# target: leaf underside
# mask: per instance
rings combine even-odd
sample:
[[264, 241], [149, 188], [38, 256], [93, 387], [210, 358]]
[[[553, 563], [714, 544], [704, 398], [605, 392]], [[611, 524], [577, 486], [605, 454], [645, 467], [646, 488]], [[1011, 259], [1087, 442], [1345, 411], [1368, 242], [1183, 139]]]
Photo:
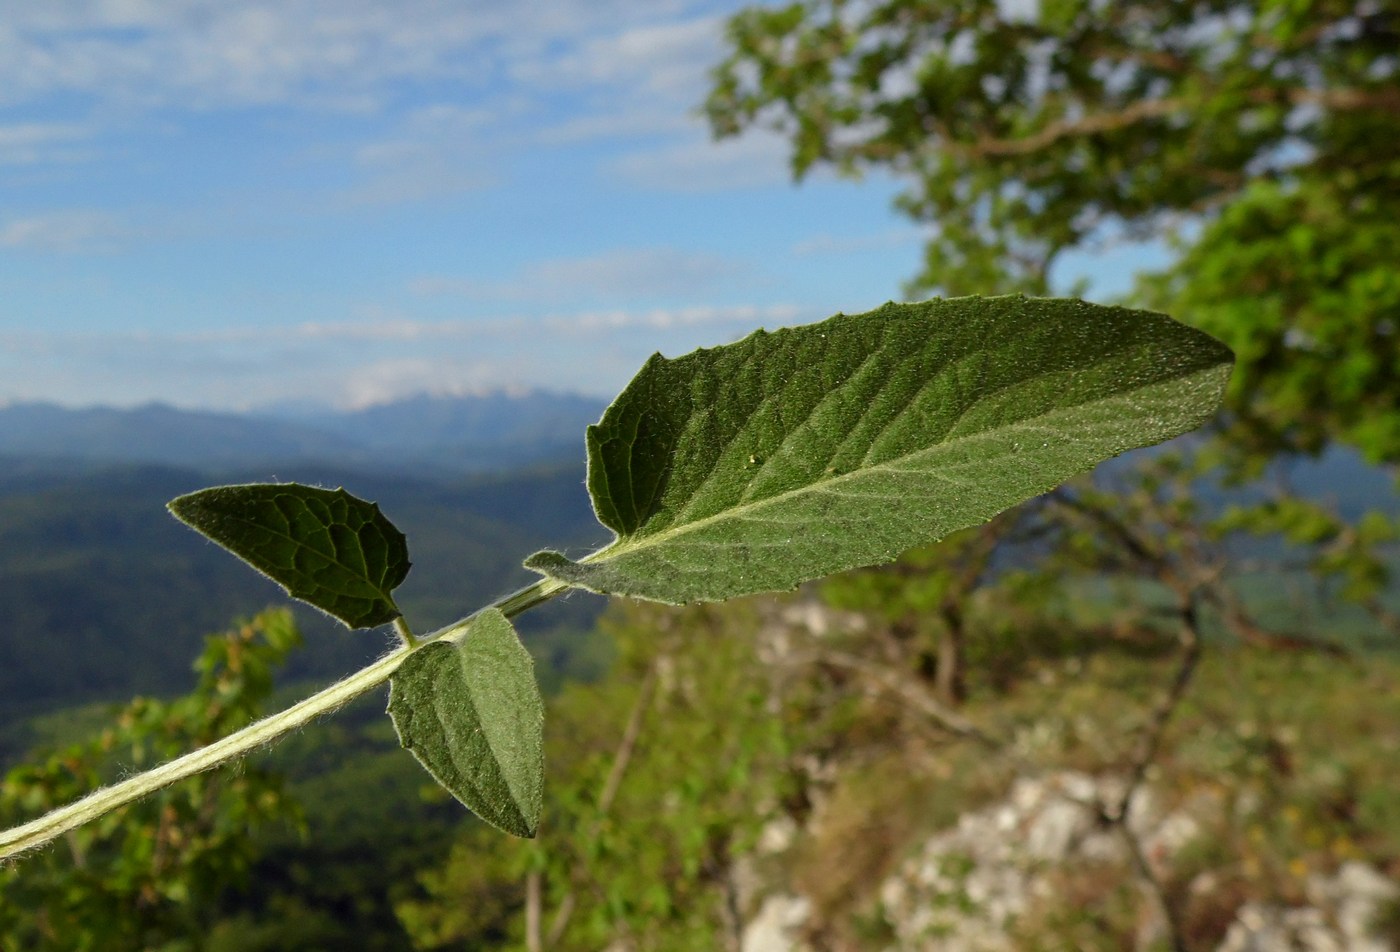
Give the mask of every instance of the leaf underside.
[[409, 654], [392, 678], [388, 709], [403, 747], [409, 749], [435, 779], [481, 819], [506, 832], [521, 837], [533, 837], [537, 831], [543, 800], [543, 705], [533, 673], [533, 663], [508, 619], [497, 609], [487, 609], [474, 620], [461, 643], [432, 642]]
[[316, 607], [353, 628], [369, 628], [386, 623], [401, 615], [390, 594], [405, 578], [410, 567], [405, 537], [372, 503], [354, 497], [342, 489], [330, 490], [294, 484], [252, 484], [217, 487], [178, 497], [167, 506], [178, 519], [230, 551], [283, 587], [291, 596]]
[[897, 306], [770, 333], [759, 331], [738, 342], [672, 359], [654, 355], [587, 434], [589, 489], [599, 520], [618, 535], [614, 544], [575, 563], [554, 552], [536, 553], [525, 565], [554, 579], [591, 590], [680, 603], [786, 589], [833, 572], [892, 560], [904, 550], [978, 523], [1130, 449], [1154, 444], [1194, 429], [1216, 412], [1233, 363], [1232, 353], [1212, 338], [1161, 315], [1070, 300], [1009, 297], [947, 299]]

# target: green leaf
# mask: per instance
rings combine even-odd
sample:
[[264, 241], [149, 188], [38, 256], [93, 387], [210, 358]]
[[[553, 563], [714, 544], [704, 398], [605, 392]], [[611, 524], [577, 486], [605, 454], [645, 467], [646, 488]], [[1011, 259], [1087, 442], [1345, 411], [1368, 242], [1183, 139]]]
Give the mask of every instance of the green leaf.
[[167, 505], [178, 519], [230, 551], [282, 586], [291, 596], [308, 603], [356, 629], [386, 624], [401, 614], [390, 595], [410, 570], [405, 537], [374, 504], [354, 497], [341, 489], [329, 490], [294, 484], [254, 484], [217, 487], [181, 496]]
[[461, 643], [430, 642], [408, 656], [391, 679], [389, 710], [401, 742], [442, 786], [483, 820], [504, 831], [522, 838], [536, 835], [543, 800], [543, 705], [533, 673], [533, 663], [508, 619], [498, 609], [487, 609], [475, 618]]
[[1197, 427], [1216, 411], [1233, 362], [1230, 351], [1212, 338], [1157, 314], [1066, 300], [1006, 296], [898, 305], [772, 333], [758, 332], [738, 342], [672, 359], [653, 356], [587, 435], [589, 489], [598, 518], [618, 535], [614, 543], [576, 563], [555, 552], [536, 553], [525, 565], [559, 581], [593, 590], [678, 603], [784, 589], [837, 571], [892, 560], [904, 550], [982, 521], [1124, 451], [1162, 441]]

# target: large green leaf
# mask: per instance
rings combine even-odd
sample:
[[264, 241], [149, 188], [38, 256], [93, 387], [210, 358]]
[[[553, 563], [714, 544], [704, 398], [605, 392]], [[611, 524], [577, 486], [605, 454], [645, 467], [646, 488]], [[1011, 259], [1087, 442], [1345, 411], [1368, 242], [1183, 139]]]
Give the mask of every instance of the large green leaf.
[[533, 673], [533, 663], [507, 618], [497, 609], [488, 609], [474, 619], [461, 643], [431, 642], [408, 655], [391, 679], [389, 710], [402, 745], [411, 751], [436, 780], [483, 820], [515, 836], [533, 837], [538, 827], [543, 795], [543, 705]]
[[181, 496], [167, 504], [177, 518], [233, 553], [281, 585], [292, 596], [310, 604], [354, 628], [368, 628], [389, 622], [401, 614], [390, 594], [404, 580], [410, 567], [405, 537], [372, 503], [356, 498], [342, 489], [329, 490], [294, 484], [251, 484], [216, 487]]
[[1232, 353], [1216, 340], [1159, 314], [1097, 306], [1078, 301], [1007, 296], [898, 305], [772, 333], [758, 332], [738, 342], [673, 359], [653, 356], [588, 434], [588, 484], [598, 518], [618, 535], [614, 544], [575, 563], [554, 552], [536, 553], [525, 565], [560, 581], [597, 591], [678, 603], [792, 588], [802, 581], [849, 568], [892, 560], [905, 549], [980, 522], [1126, 450], [1156, 443], [1198, 427], [1216, 411], [1232, 365]]

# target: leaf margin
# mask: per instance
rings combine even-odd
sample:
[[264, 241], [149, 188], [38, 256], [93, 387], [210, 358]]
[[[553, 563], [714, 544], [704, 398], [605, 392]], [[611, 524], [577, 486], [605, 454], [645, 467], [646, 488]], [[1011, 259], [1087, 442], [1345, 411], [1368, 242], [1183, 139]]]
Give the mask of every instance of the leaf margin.
[[[935, 541], [955, 530], [985, 521], [997, 512], [1036, 496], [1112, 457], [1186, 433], [1207, 421], [1218, 409], [1233, 366], [1233, 355], [1227, 347], [1208, 335], [1156, 312], [1093, 304], [1075, 299], [1009, 296], [967, 297], [900, 305], [892, 303], [858, 315], [839, 314], [820, 322], [768, 332], [760, 329], [737, 342], [669, 358], [654, 354], [587, 434], [589, 489], [599, 521], [615, 532], [614, 542], [576, 561], [549, 549], [528, 556], [523, 566], [561, 583], [608, 595], [631, 596], [675, 604], [691, 601], [716, 601], [747, 594], [786, 590], [836, 571], [887, 562], [914, 545]], [[644, 533], [648, 517], [635, 518], [635, 497], [630, 500], [634, 514], [630, 520], [610, 491], [615, 476], [634, 479], [631, 467], [609, 471], [605, 462], [609, 423], [625, 425], [621, 438], [635, 442], [643, 428], [641, 416], [627, 417], [630, 405], [666, 392], [651, 379], [659, 368], [675, 368], [689, 361], [717, 360], [717, 354], [743, 347], [775, 346], [783, 340], [801, 335], [821, 335], [838, 324], [906, 317], [944, 308], [954, 317], [959, 307], [1077, 312], [1122, 322], [1133, 320], [1154, 324], [1175, 337], [1170, 359], [1180, 361], [1185, 355], [1199, 364], [1190, 372], [1165, 376], [1140, 387], [1123, 391], [1129, 396], [1163, 386], [1190, 394], [1189, 407], [1174, 407], [1179, 419], [1144, 438], [1127, 437], [1098, 458], [1065, 472], [992, 511], [931, 536], [915, 538], [842, 564], [797, 571], [780, 583], [722, 587], [699, 593], [625, 572], [616, 567], [630, 556], [666, 544], [666, 532], [679, 536], [694, 529], [694, 523], [662, 530], [660, 535]], [[673, 446], [664, 451], [652, 448], [650, 456], [674, 460], [678, 450]], [[1106, 403], [1122, 394], [1087, 401], [1083, 407]], [[1079, 408], [1080, 403], [1052, 409], [1052, 413]], [[1150, 423], [1158, 414], [1151, 405], [1145, 415]], [[748, 461], [760, 466], [764, 461], [751, 454]], [[793, 492], [811, 492], [811, 484]], [[1038, 373], [1024, 379], [1034, 382]]]
[[[479, 818], [507, 834], [527, 839], [536, 836], [543, 808], [544, 757], [543, 742], [544, 705], [533, 672], [533, 661], [509, 619], [493, 606], [476, 615], [461, 638], [432, 641], [413, 649], [391, 676], [387, 709], [402, 747], [410, 752], [435, 781]], [[474, 671], [467, 666], [473, 655], [488, 647], [507, 652], [518, 676], [513, 687], [526, 695], [528, 710], [510, 719], [494, 715], [482, 716], [474, 688], [502, 688], [501, 680], [486, 686], [480, 680], [482, 664]], [[445, 729], [448, 764], [439, 761], [439, 751], [430, 749], [439, 738], [427, 736], [444, 727], [439, 705], [453, 703], [467, 712], [469, 742], [478, 734], [491, 756], [490, 770], [480, 783], [459, 775], [483, 764], [469, 764], [465, 772], [455, 758], [463, 752], [452, 742], [451, 731]], [[522, 740], [529, 749], [516, 765], [524, 769], [511, 770], [496, 752], [503, 742]], [[441, 680], [436, 676], [445, 669], [448, 674], [461, 673], [466, 697], [444, 698]], [[504, 802], [498, 791], [503, 785], [508, 795]], [[421, 691], [423, 678], [431, 682], [431, 687]], [[451, 770], [460, 776], [444, 776]], [[524, 726], [523, 732], [509, 729]], [[498, 787], [494, 793], [484, 787]]]
[[[293, 482], [232, 484], [205, 488], [173, 498], [165, 506], [177, 520], [230, 553], [281, 587], [288, 595], [340, 621], [351, 629], [366, 629], [386, 624], [403, 615], [391, 594], [403, 582], [411, 568], [405, 536], [382, 512], [377, 504], [351, 494], [341, 486], [333, 490]], [[255, 546], [247, 545], [247, 532], [225, 532], [230, 523], [272, 535], [280, 535], [293, 546], [308, 550], [322, 560], [329, 556], [295, 535], [236, 511], [238, 506], [256, 502], [274, 505], [277, 497], [292, 497], [305, 507], [309, 497], [328, 507], [339, 505], [363, 520], [357, 528], [345, 522], [320, 522], [328, 534], [338, 526], [353, 530], [366, 566], [365, 573], [355, 576], [355, 568], [338, 563], [347, 575], [375, 590], [371, 596], [343, 596], [364, 603], [358, 611], [339, 605], [325, 585], [307, 584], [308, 574], [269, 561]], [[384, 564], [378, 581], [368, 575], [368, 559], [359, 534], [369, 528], [379, 535], [386, 548]]]

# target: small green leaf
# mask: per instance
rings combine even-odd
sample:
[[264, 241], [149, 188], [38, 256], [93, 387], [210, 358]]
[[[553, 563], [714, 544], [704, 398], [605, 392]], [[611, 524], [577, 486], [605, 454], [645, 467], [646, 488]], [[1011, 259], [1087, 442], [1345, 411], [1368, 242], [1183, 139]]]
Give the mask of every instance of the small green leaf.
[[1224, 345], [1163, 315], [1066, 300], [1006, 296], [898, 305], [772, 333], [760, 331], [736, 343], [669, 360], [655, 354], [588, 433], [588, 487], [599, 519], [618, 535], [614, 544], [575, 563], [554, 552], [536, 553], [525, 565], [559, 581], [601, 592], [680, 603], [792, 588], [803, 581], [850, 568], [892, 560], [906, 549], [981, 522], [1117, 454], [1174, 437], [1201, 425], [1216, 411], [1234, 359]]
[[254, 484], [217, 487], [181, 496], [167, 505], [178, 519], [230, 551], [282, 586], [289, 594], [358, 629], [385, 624], [401, 614], [390, 595], [410, 570], [405, 537], [374, 504], [354, 497], [341, 489], [329, 490], [294, 484]]
[[408, 748], [435, 779], [481, 819], [506, 832], [521, 837], [535, 836], [543, 802], [543, 705], [533, 673], [533, 663], [508, 619], [497, 609], [488, 609], [475, 618], [460, 644], [441, 641], [426, 644], [408, 656], [392, 677], [388, 709], [403, 747]]

